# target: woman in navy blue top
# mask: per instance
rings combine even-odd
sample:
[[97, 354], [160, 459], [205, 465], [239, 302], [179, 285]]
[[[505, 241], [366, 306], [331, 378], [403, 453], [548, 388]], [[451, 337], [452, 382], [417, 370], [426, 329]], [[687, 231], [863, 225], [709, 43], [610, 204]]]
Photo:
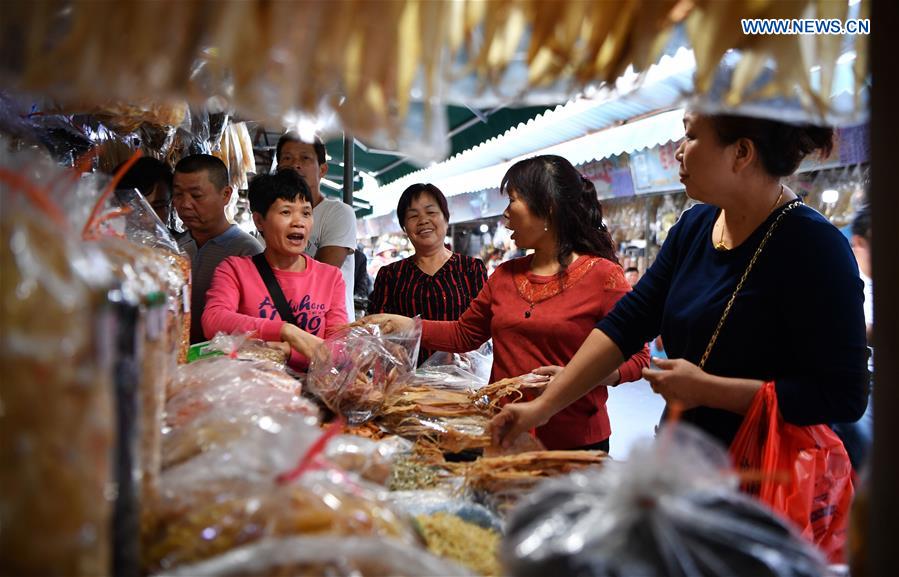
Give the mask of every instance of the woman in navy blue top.
[[[819, 213], [801, 204], [794, 193], [779, 180], [793, 173], [805, 156], [818, 150], [830, 152], [832, 129], [731, 116], [704, 116], [688, 112], [685, 116], [686, 137], [677, 151], [681, 178], [689, 197], [705, 203], [686, 211], [672, 229], [654, 264], [639, 282], [598, 325], [563, 372], [532, 402], [507, 405], [492, 423], [495, 439], [502, 442], [538, 425], [588, 391], [599, 378], [661, 333], [671, 360], [656, 360], [658, 369], [644, 369], [644, 376], [669, 404], [676, 401], [686, 410], [682, 417], [729, 445], [763, 382], [774, 380], [781, 414], [787, 422], [804, 425], [858, 420], [864, 411], [868, 394], [862, 283], [847, 239]], [[698, 366], [726, 305], [773, 222], [780, 219], [763, 248], [736, 299], [703, 369]]]

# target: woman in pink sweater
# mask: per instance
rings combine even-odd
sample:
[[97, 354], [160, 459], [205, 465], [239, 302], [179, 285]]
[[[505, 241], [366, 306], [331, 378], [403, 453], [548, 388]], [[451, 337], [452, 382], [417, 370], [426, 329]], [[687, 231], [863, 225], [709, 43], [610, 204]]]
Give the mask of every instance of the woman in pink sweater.
[[[602, 222], [602, 212], [593, 183], [580, 175], [566, 159], [556, 156], [539, 156], [516, 163], [505, 175], [500, 188], [510, 199], [504, 215], [518, 248], [535, 250], [533, 254], [501, 264], [459, 321], [423, 321], [422, 347], [455, 352], [473, 351], [492, 336], [495, 347], [491, 381], [535, 371], [553, 374], [566, 365], [600, 319], [604, 317], [630, 288], [618, 263], [611, 237]], [[607, 386], [639, 379], [650, 358], [645, 347], [600, 382], [595, 389], [560, 412], [536, 431], [538, 438], [550, 449], [599, 449], [608, 451], [611, 429], [606, 408]], [[407, 328], [412, 320], [398, 315], [374, 315], [368, 319], [381, 325], [388, 331]]]
[[[254, 221], [266, 244], [264, 252], [256, 257], [228, 257], [215, 270], [202, 319], [205, 337], [210, 338], [219, 332], [231, 333], [256, 332], [259, 338], [268, 341], [283, 341], [292, 348], [289, 365], [296, 370], [305, 370], [314, 349], [338, 327], [346, 323], [345, 284], [338, 268], [315, 261], [304, 253], [313, 224], [311, 194], [304, 178], [292, 171], [283, 171], [273, 175], [259, 175], [250, 183], [248, 195]], [[273, 271], [274, 278], [283, 293], [290, 322], [282, 315], [262, 276], [267, 269]]]

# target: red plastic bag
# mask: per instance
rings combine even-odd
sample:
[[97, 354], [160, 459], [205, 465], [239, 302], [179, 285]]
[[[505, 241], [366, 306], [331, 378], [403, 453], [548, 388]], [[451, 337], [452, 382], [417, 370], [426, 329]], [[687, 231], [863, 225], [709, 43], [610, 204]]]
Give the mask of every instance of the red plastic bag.
[[798, 527], [804, 537], [819, 547], [831, 563], [844, 563], [849, 509], [853, 498], [852, 469], [848, 454], [841, 441], [827, 425], [801, 426], [785, 423], [779, 412], [774, 382], [766, 382], [756, 395], [730, 448], [730, 453], [739, 469], [762, 473], [760, 482], [744, 483], [742, 489], [758, 498]]

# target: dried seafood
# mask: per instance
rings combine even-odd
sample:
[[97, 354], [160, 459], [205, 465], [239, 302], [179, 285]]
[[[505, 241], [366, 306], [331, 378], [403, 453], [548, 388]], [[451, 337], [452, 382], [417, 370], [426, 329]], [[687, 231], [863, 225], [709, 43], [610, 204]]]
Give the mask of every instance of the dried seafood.
[[525, 391], [542, 391], [549, 381], [549, 377], [531, 374], [521, 375], [521, 376], [503, 379], [487, 385], [470, 393], [471, 399], [480, 405], [485, 406], [492, 412], [499, 412], [504, 404], [518, 401], [525, 397]]
[[305, 482], [300, 485], [283, 486], [251, 485], [241, 481], [219, 481], [207, 483], [186, 494], [172, 495], [159, 507], [156, 525], [146, 536], [144, 566], [151, 572], [205, 559], [268, 536], [327, 534], [336, 535], [381, 535], [410, 543], [414, 541], [411, 531], [385, 504], [361, 491], [353, 491], [329, 482]]
[[307, 381], [308, 390], [317, 396], [332, 410], [345, 417], [350, 424], [360, 424], [370, 419], [379, 412], [384, 401], [386, 392], [409, 379], [414, 371], [420, 333], [381, 335], [379, 327], [372, 325], [362, 325], [339, 332], [319, 348], [310, 365]]
[[[341, 433], [348, 435], [352, 435], [373, 440], [379, 440], [384, 438], [389, 435], [376, 424], [370, 421], [359, 425], [346, 425]], [[323, 423], [323, 427], [328, 425]]]
[[429, 463], [417, 455], [410, 455], [397, 459], [394, 463], [387, 481], [387, 488], [392, 491], [402, 491], [426, 489], [437, 487], [448, 475], [446, 469]]
[[113, 508], [108, 489], [115, 480], [112, 475], [116, 434], [114, 406], [114, 382], [109, 357], [115, 346], [111, 327], [116, 327], [105, 296], [110, 288], [103, 274], [106, 265], [92, 246], [84, 246], [44, 214], [19, 209], [16, 198], [5, 184], [0, 184], [0, 270], [0, 297], [4, 303], [0, 323], [0, 359], [4, 372], [0, 404], [0, 561], [3, 575], [98, 575], [112, 573], [109, 565]]
[[587, 467], [601, 465], [609, 456], [601, 451], [534, 451], [499, 457], [484, 457], [465, 465], [447, 465], [456, 469], [464, 469], [466, 484], [469, 488], [490, 494], [495, 501], [498, 509], [506, 509], [512, 506], [522, 494], [531, 490], [540, 481], [545, 478], [567, 474]]
[[468, 449], [487, 447], [490, 443], [490, 437], [487, 431], [490, 415], [472, 401], [467, 392], [416, 386], [409, 386], [395, 391], [385, 400], [378, 422], [390, 432], [411, 439], [426, 439], [446, 451], [456, 452]]
[[603, 451], [536, 451], [498, 457], [485, 457], [466, 465], [466, 482], [471, 486], [488, 490], [508, 480], [515, 481], [523, 479], [536, 479], [566, 474], [579, 469], [601, 464], [609, 457]]
[[439, 512], [432, 515], [418, 515], [415, 519], [429, 551], [438, 556], [456, 561], [481, 575], [499, 575], [501, 571], [497, 556], [500, 537], [497, 532], [463, 520], [456, 516], [445, 512]]
[[[446, 89], [443, 80], [455, 73], [472, 74], [482, 94], [509, 81], [508, 66], [519, 58], [519, 47], [526, 48], [527, 84], [536, 87], [571, 80], [571, 92], [590, 83], [612, 82], [631, 64], [638, 73], [657, 61], [679, 23], [686, 22], [686, 34], [696, 55], [698, 92], [707, 93], [724, 54], [731, 48], [745, 53], [724, 97], [732, 104], [766, 94], [791, 96], [799, 90], [806, 107], [816, 113], [827, 107], [843, 42], [859, 55], [855, 67], [861, 88], [866, 73], [867, 35], [822, 34], [811, 41], [800, 35], [742, 35], [740, 18], [845, 18], [851, 14], [847, 2], [678, 1], [548, 2], [544, 0], [439, 2], [429, 1], [348, 0], [329, 2], [227, 2], [209, 12], [204, 3], [52, 1], [10, 3], [0, 30], [0, 45], [9, 56], [0, 69], [7, 86], [34, 91], [50, 91], [69, 102], [140, 98], [148, 94], [169, 94], [201, 102], [214, 95], [233, 94], [233, 104], [253, 117], [279, 121], [286, 110], [314, 113], [326, 106], [336, 111], [344, 128], [360, 137], [385, 134], [395, 139], [410, 108], [411, 87], [418, 80], [423, 88], [422, 102], [429, 102]], [[753, 81], [764, 77], [759, 62], [769, 57], [778, 64], [775, 76], [755, 95]], [[426, 112], [421, 133], [439, 131], [439, 121]], [[142, 108], [117, 115], [163, 116]], [[820, 82], [812, 82], [811, 64], [821, 65]], [[858, 16], [867, 18], [871, 2], [862, 0]], [[458, 61], [458, 70], [445, 70], [441, 61]], [[262, 61], [249, 55], [271, 55]]]

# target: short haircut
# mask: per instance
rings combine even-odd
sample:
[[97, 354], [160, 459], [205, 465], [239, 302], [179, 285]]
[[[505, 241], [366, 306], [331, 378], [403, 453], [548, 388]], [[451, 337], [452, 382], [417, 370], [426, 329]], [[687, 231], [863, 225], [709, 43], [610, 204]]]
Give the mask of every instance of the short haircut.
[[627, 267], [624, 272], [626, 273], [633, 272], [639, 273], [639, 269], [635, 267]]
[[293, 170], [283, 170], [273, 174], [261, 174], [253, 178], [248, 187], [248, 198], [251, 211], [257, 213], [265, 217], [270, 207], [278, 199], [282, 199], [288, 202], [294, 202], [298, 200], [303, 200], [312, 204], [312, 195], [304, 178]]
[[450, 217], [446, 196], [435, 185], [428, 183], [418, 183], [407, 187], [401, 195], [397, 207], [396, 212], [400, 227], [405, 231], [405, 218], [410, 205], [424, 194], [430, 195], [436, 202], [448, 224]]
[[220, 190], [228, 186], [230, 181], [227, 167], [222, 160], [214, 156], [205, 154], [194, 154], [183, 158], [175, 165], [175, 173], [191, 174], [203, 171], [207, 171], [209, 179], [218, 190]]
[[869, 240], [871, 239], [871, 227], [870, 206], [867, 202], [859, 207], [854, 216], [851, 225], [851, 233]]
[[[167, 198], [171, 198], [173, 174], [171, 168], [163, 162], [154, 158], [145, 156], [139, 158], [123, 176], [118, 186], [121, 189], [137, 189], [146, 197], [153, 193], [157, 186], [161, 183], [165, 187]], [[115, 168], [114, 173], [119, 171], [123, 164]]]
[[311, 143], [301, 138], [299, 134], [295, 132], [287, 132], [280, 137], [276, 147], [276, 161], [280, 162], [282, 149], [286, 143], [293, 142], [309, 144], [313, 145], [317, 158], [318, 164], [322, 165], [327, 162], [326, 149], [324, 143], [318, 135], [315, 135]]

